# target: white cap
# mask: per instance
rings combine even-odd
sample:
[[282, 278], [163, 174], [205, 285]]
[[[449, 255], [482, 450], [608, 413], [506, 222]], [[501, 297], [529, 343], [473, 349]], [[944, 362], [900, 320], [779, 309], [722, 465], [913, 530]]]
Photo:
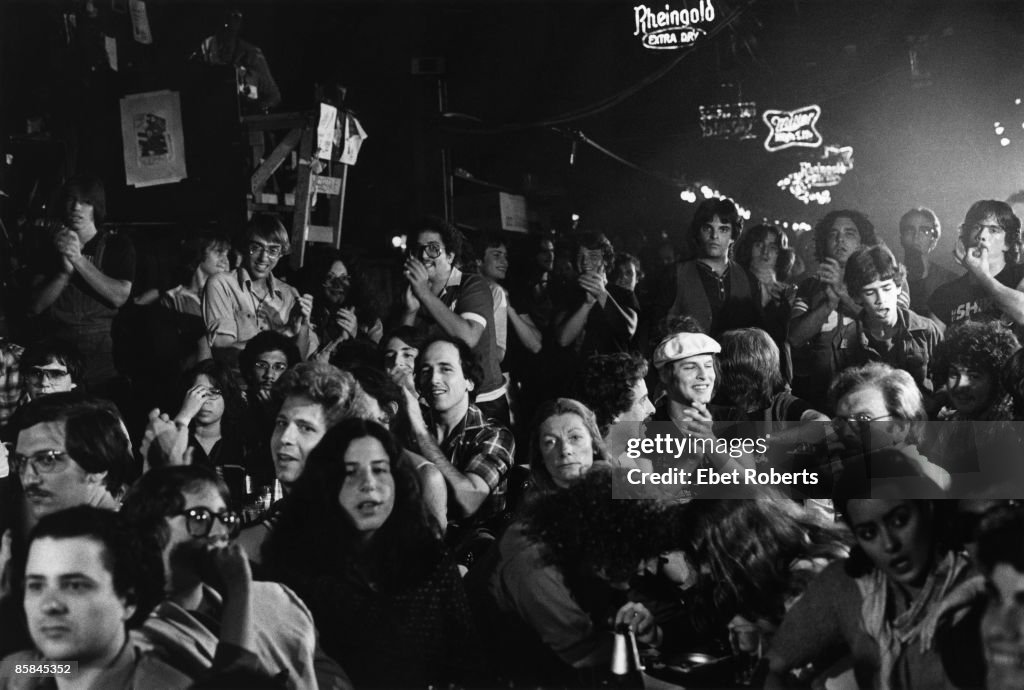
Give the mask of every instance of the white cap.
[[667, 337], [660, 342], [654, 353], [653, 362], [655, 367], [659, 368], [668, 363], [701, 354], [718, 354], [722, 351], [720, 344], [712, 338], [702, 333], [696, 333], [680, 332]]

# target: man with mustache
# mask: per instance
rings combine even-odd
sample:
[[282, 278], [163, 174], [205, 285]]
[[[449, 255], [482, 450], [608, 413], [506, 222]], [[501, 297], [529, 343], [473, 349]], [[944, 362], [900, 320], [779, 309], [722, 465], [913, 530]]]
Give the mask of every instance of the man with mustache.
[[52, 244], [33, 258], [34, 274], [28, 300], [29, 313], [37, 315], [45, 314], [56, 330], [49, 333], [76, 343], [85, 361], [83, 380], [95, 394], [102, 392], [97, 386], [109, 386], [117, 374], [113, 359], [112, 323], [120, 307], [128, 300], [134, 278], [136, 258], [133, 244], [126, 237], [105, 230], [102, 225], [105, 217], [105, 192], [102, 182], [94, 178], [75, 178], [62, 189], [61, 226], [52, 236]]
[[[4, 581], [4, 569], [25, 552], [27, 533], [41, 518], [64, 509], [84, 505], [116, 511], [123, 484], [132, 462], [130, 443], [122, 422], [112, 405], [105, 401], [85, 398], [73, 392], [51, 394], [31, 401], [20, 408], [11, 423], [17, 433], [17, 441], [9, 460], [11, 475], [19, 480], [22, 497], [13, 507], [14, 526], [0, 536], [0, 582]], [[24, 645], [28, 642], [24, 628], [17, 624], [0, 627], [0, 650], [9, 649], [12, 642]], [[8, 596], [0, 598], [0, 620], [17, 621], [17, 617], [7, 618], [13, 600]]]
[[687, 314], [695, 318], [703, 330], [714, 338], [725, 331], [736, 328], [758, 326], [760, 322], [755, 296], [756, 286], [744, 269], [732, 260], [732, 248], [742, 229], [742, 220], [734, 203], [728, 199], [715, 198], [704, 201], [697, 209], [690, 227], [690, 241], [696, 253], [695, 259], [678, 264], [676, 271], [676, 299], [669, 311], [671, 316]]

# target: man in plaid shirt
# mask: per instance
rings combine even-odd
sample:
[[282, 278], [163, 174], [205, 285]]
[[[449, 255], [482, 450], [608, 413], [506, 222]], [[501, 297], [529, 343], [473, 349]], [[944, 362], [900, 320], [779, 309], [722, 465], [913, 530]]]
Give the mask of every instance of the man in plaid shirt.
[[7, 340], [0, 338], [0, 428], [4, 427], [20, 402], [22, 391], [19, 373], [20, 359], [24, 349], [18, 345]]
[[429, 341], [421, 351], [416, 364], [416, 379], [418, 390], [427, 407], [427, 415], [423, 415], [418, 404], [408, 404], [412, 440], [419, 452], [440, 470], [449, 487], [448, 515], [450, 525], [457, 522], [459, 534], [480, 527], [503, 512], [507, 487], [507, 474], [514, 461], [514, 437], [509, 429], [485, 417], [471, 401], [471, 393], [477, 386], [479, 371], [471, 350], [464, 343], [445, 338]]

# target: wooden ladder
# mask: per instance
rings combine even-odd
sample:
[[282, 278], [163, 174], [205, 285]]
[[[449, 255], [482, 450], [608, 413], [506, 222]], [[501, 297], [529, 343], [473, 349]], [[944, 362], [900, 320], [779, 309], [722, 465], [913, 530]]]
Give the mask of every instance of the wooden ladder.
[[[251, 173], [247, 209], [249, 216], [257, 212], [292, 214], [290, 263], [293, 269], [299, 269], [304, 265], [307, 242], [330, 244], [336, 249], [340, 247], [348, 170], [349, 166], [338, 161], [332, 164], [340, 166], [340, 175], [334, 176], [314, 172], [318, 117], [318, 110], [305, 113], [290, 113], [244, 116], [241, 121], [248, 134]], [[293, 194], [284, 193], [279, 184], [277, 191], [272, 193], [265, 191], [283, 165], [291, 159], [293, 152], [297, 152], [296, 182]], [[314, 225], [310, 223], [313, 194], [324, 195], [330, 204], [328, 225]], [[267, 138], [269, 132], [283, 133], [277, 145], [266, 156]], [[339, 110], [338, 117], [345, 117], [345, 113]]]

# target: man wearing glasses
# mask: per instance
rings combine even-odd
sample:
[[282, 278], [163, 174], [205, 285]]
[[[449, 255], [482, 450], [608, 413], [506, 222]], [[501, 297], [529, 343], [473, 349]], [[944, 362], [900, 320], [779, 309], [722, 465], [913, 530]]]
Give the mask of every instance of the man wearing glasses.
[[455, 266], [461, 250], [462, 237], [458, 230], [441, 219], [429, 217], [423, 220], [410, 235], [409, 254], [404, 265], [403, 274], [408, 284], [400, 304], [402, 325], [419, 327], [426, 332], [428, 338], [441, 337], [456, 339], [470, 347], [477, 362], [483, 371], [483, 378], [476, 392], [475, 403], [486, 416], [505, 424], [509, 424], [509, 410], [504, 379], [501, 373], [491, 292], [485, 280], [478, 275], [464, 273]]
[[121, 421], [112, 406], [102, 401], [84, 398], [70, 392], [53, 394], [33, 400], [19, 409], [13, 421], [17, 434], [17, 440], [10, 464], [12, 473], [20, 478], [30, 522], [34, 522], [44, 515], [78, 505], [87, 505], [114, 510], [132, 460], [128, 438]]
[[1005, 202], [993, 200], [983, 200], [974, 203], [967, 212], [954, 253], [956, 261], [967, 270], [964, 275], [937, 288], [928, 303], [933, 314], [947, 326], [964, 321], [984, 321], [998, 319], [1009, 325], [1024, 326], [1024, 264], [1012, 264], [1007, 259], [1007, 254], [1020, 240], [1020, 221]]
[[203, 312], [209, 341], [216, 357], [221, 358], [236, 366], [238, 354], [257, 333], [272, 330], [293, 338], [303, 357], [316, 350], [319, 342], [309, 323], [313, 300], [311, 295], [300, 295], [295, 288], [274, 277], [272, 273], [281, 257], [288, 253], [290, 246], [287, 230], [275, 216], [256, 213], [249, 222], [242, 250], [242, 263], [236, 271], [211, 276], [207, 282], [203, 297]]
[[194, 465], [159, 468], [146, 473], [129, 491], [120, 514], [146, 537], [148, 546], [160, 549], [165, 571], [165, 597], [143, 624], [141, 634], [162, 651], [170, 664], [191, 677], [200, 677], [212, 667], [216, 656], [219, 663], [244, 650], [256, 656], [263, 671], [274, 677], [284, 674], [287, 688], [352, 688], [338, 664], [321, 653], [312, 616], [300, 599], [289, 589], [277, 583], [254, 581], [243, 550], [233, 542], [242, 518], [228, 507], [230, 496], [226, 485], [208, 468]]
[[930, 316], [928, 305], [930, 297], [938, 287], [953, 280], [957, 277], [953, 271], [932, 260], [931, 255], [938, 243], [941, 236], [941, 224], [935, 213], [930, 209], [923, 207], [909, 209], [901, 218], [899, 225], [901, 245], [904, 251], [904, 262], [907, 272], [907, 280], [910, 293], [911, 306], [917, 313]]

